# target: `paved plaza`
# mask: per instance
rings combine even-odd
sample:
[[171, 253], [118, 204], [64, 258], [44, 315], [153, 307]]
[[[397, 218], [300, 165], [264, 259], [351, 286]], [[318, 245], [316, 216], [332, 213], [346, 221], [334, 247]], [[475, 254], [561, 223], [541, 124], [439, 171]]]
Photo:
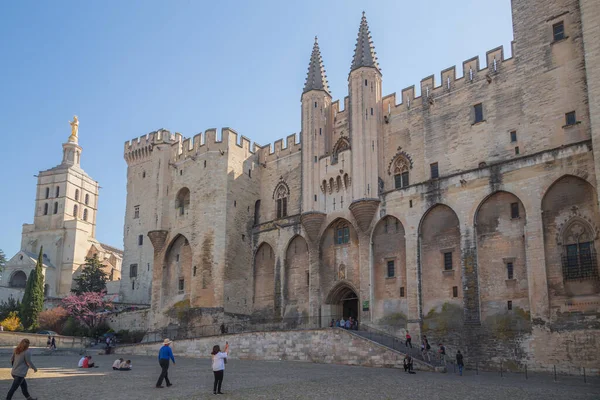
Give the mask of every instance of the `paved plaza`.
[[[559, 382], [553, 382], [551, 376], [537, 374], [526, 381], [522, 375], [514, 375], [502, 378], [495, 372], [477, 375], [469, 370], [463, 378], [453, 374], [428, 373], [404, 374], [401, 370], [292, 362], [272, 362], [236, 360], [231, 359], [226, 367], [223, 391], [225, 395], [219, 397], [226, 399], [375, 399], [520, 399], [571, 399], [600, 399], [600, 380], [596, 378], [589, 379], [586, 385], [581, 377], [559, 377]], [[110, 366], [117, 356], [95, 356], [94, 360], [99, 364], [99, 368], [84, 370], [76, 368], [79, 356], [48, 356], [35, 356], [34, 361], [39, 369], [38, 373], [30, 372], [28, 377], [30, 392], [41, 400], [50, 399], [104, 399], [117, 398], [130, 400], [139, 399], [195, 399], [212, 398], [212, 375], [209, 359], [177, 358], [177, 364], [171, 367], [170, 374], [174, 387], [155, 390], [154, 385], [160, 371], [155, 357], [131, 356], [134, 370], [126, 372], [113, 371]], [[5, 396], [11, 382], [8, 357], [3, 356], [0, 371], [0, 397]], [[16, 392], [14, 399], [23, 399], [21, 392]]]

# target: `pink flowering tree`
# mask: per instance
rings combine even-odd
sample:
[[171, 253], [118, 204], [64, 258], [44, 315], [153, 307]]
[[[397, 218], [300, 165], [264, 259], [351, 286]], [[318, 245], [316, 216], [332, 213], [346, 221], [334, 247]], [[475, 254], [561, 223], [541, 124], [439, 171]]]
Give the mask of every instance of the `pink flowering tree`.
[[105, 290], [101, 292], [84, 292], [80, 294], [73, 294], [63, 299], [62, 302], [69, 315], [82, 324], [86, 326], [91, 330], [103, 322], [107, 314], [106, 309], [112, 307], [112, 298], [107, 298]]

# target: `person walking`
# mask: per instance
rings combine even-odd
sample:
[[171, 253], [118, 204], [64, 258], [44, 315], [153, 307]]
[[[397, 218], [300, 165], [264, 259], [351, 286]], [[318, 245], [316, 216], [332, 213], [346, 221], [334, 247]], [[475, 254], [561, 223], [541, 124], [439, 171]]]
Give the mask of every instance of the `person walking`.
[[52, 339], [51, 341], [51, 336], [48, 336], [47, 341], [47, 348], [50, 349], [51, 349], [51, 345]]
[[158, 358], [161, 369], [161, 373], [156, 384], [156, 388], [163, 388], [162, 383], [164, 378], [167, 387], [173, 386], [168, 377], [169, 359], [175, 364], [175, 362], [172, 350], [170, 347], [172, 341], [168, 339], [164, 339], [163, 344], [159, 352]]
[[56, 350], [56, 341], [54, 336], [52, 336], [51, 343], [51, 348], [52, 350]]
[[406, 340], [405, 345], [408, 349], [408, 347], [412, 348], [412, 344], [411, 341], [412, 339], [408, 331], [406, 333]]
[[461, 350], [458, 350], [456, 356], [456, 360], [459, 370], [459, 376], [462, 376], [463, 370], [464, 365], [463, 356], [460, 351]]
[[23, 339], [15, 349], [11, 358], [12, 369], [11, 374], [13, 378], [13, 383], [7, 395], [6, 399], [11, 400], [16, 390], [20, 387], [23, 394], [27, 400], [38, 400], [30, 396], [25, 378], [30, 367], [37, 373], [37, 369], [31, 359], [31, 351], [29, 350], [30, 342], [28, 339]]
[[439, 359], [441, 364], [446, 365], [446, 350], [442, 343], [440, 343], [438, 345], [439, 347], [438, 351], [439, 355]]
[[212, 366], [214, 377], [213, 394], [223, 394], [221, 391], [222, 383], [224, 375], [225, 364], [227, 359], [229, 350], [229, 345], [227, 341], [223, 352], [220, 351], [220, 345], [215, 345], [211, 354], [212, 358]]
[[421, 347], [422, 353], [423, 355], [423, 359], [424, 361], [426, 356], [428, 360], [430, 363], [431, 361], [431, 357], [429, 353], [429, 351], [431, 348], [431, 347], [425, 334], [423, 337]]

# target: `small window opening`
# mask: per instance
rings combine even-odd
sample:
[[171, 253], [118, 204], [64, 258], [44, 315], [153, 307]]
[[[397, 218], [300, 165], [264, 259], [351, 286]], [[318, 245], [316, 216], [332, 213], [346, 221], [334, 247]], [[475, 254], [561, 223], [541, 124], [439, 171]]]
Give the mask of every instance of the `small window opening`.
[[573, 111], [565, 114], [565, 121], [567, 126], [575, 125], [577, 122], [576, 116], [576, 112], [574, 111]]
[[147, 172], [143, 171], [142, 176], [142, 178], [145, 178], [146, 177], [146, 173]]
[[516, 202], [510, 204], [511, 210], [511, 218], [514, 219], [519, 218], [519, 204]]
[[132, 287], [131, 287], [133, 291], [135, 288], [135, 281], [132, 281]]
[[204, 167], [205, 169], [207, 165], [207, 161], [205, 160], [204, 160]]
[[85, 205], [89, 205], [89, 194], [87, 194], [85, 195], [85, 199], [84, 201]]
[[507, 268], [507, 279], [512, 280], [510, 279], [514, 279], [514, 269], [513, 262], [507, 262], [506, 266]]
[[130, 267], [130, 278], [138, 277], [137, 276], [137, 269], [138, 265], [136, 264], [131, 264]]
[[400, 287], [400, 297], [405, 297], [405, 289], [404, 287]]
[[409, 200], [409, 207], [412, 208], [413, 206], [413, 201], [411, 200]]
[[134, 217], [132, 218], [136, 219], [139, 218], [140, 212], [140, 206], [138, 205], [136, 206], [134, 206]]
[[430, 164], [431, 179], [436, 179], [440, 176], [439, 175], [438, 163], [437, 162], [435, 163]]
[[507, 308], [508, 310], [512, 310], [512, 301], [507, 301]]
[[314, 102], [314, 108], [317, 108], [317, 102]]
[[50, 188], [46, 188], [45, 193], [45, 199], [48, 199], [49, 197], [50, 192]]
[[193, 269], [193, 276], [196, 276], [197, 272], [197, 266], [194, 266]]
[[179, 175], [182, 176], [183, 172], [183, 169], [180, 169], [179, 171]]
[[480, 103], [475, 105], [474, 106], [474, 123], [478, 123], [483, 121], [483, 110], [482, 103]]
[[452, 270], [453, 265], [452, 258], [452, 252], [446, 252], [443, 254], [444, 258], [444, 270]]
[[373, 117], [374, 113], [374, 109], [372, 107], [370, 110], [370, 113]]
[[520, 150], [518, 146], [516, 146], [514, 150], [515, 151], [515, 155], [519, 155], [520, 154]]
[[139, 246], [143, 245], [143, 235], [139, 235], [138, 238], [138, 244]]
[[180, 277], [179, 282], [178, 288], [180, 292], [183, 292], [184, 290], [184, 280], [185, 279], [181, 278]]
[[394, 260], [388, 260], [387, 263], [387, 277], [390, 278], [395, 276], [395, 264]]
[[53, 214], [57, 214], [58, 212], [58, 202], [55, 202], [54, 205]]
[[364, 82], [366, 87], [367, 85], [368, 87], [368, 81], [366, 78]]
[[310, 276], [309, 272], [306, 272], [306, 285], [309, 286], [310, 284]]
[[459, 297], [458, 296], [458, 288], [457, 286], [453, 286], [452, 291], [454, 299], [455, 298]]
[[60, 191], [60, 187], [57, 186], [56, 189], [56, 196], [54, 197], [59, 197]]
[[565, 37], [564, 23], [565, 22], [561, 21], [559, 22], [554, 24], [553, 27], [553, 38], [555, 42], [564, 39]]
[[317, 163], [318, 159], [317, 161], [317, 156], [314, 156], [314, 162]]
[[84, 209], [83, 216], [83, 220], [86, 221], [88, 220], [88, 209]]
[[515, 131], [511, 131], [510, 134], [510, 138], [511, 142], [516, 142], [517, 140], [517, 132]]
[[48, 203], [45, 203], [44, 206], [44, 215], [48, 215], [48, 207], [49, 209]]
[[176, 256], [176, 262], [179, 262], [180, 259], [180, 255], [178, 253]]

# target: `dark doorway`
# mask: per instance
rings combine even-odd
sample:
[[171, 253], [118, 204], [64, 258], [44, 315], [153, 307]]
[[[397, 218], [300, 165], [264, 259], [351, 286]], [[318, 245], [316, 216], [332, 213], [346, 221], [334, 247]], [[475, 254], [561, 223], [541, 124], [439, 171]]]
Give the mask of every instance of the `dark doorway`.
[[343, 311], [343, 317], [346, 319], [350, 317], [357, 320], [358, 314], [358, 300], [357, 296], [354, 292], [350, 292], [342, 299]]

